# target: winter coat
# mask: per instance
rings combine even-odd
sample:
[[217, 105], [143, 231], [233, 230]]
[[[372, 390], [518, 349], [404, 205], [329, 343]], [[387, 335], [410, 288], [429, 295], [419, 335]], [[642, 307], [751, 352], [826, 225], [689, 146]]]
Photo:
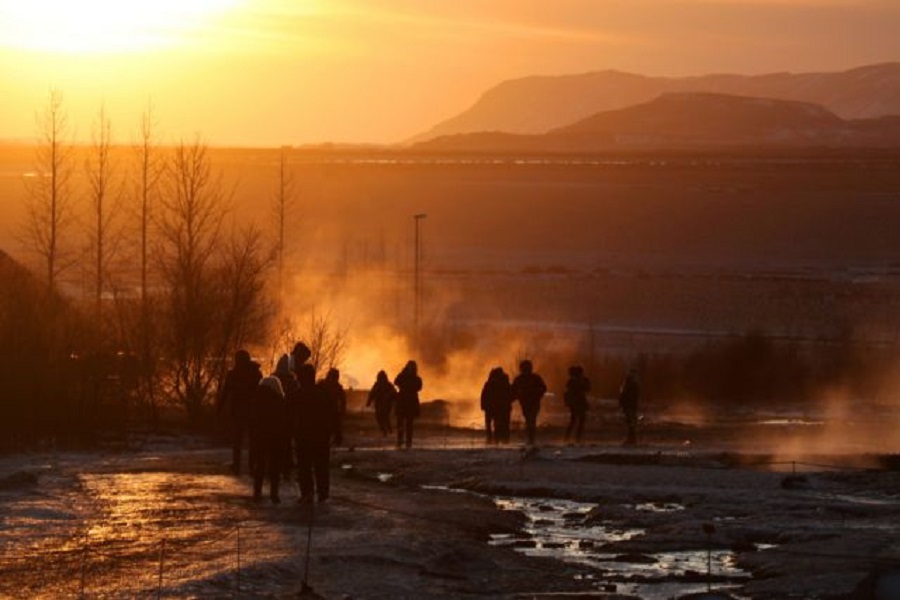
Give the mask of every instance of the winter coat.
[[386, 413], [390, 412], [396, 400], [398, 393], [393, 384], [386, 379], [376, 381], [369, 393], [366, 406], [375, 405], [376, 411]]
[[274, 443], [286, 439], [290, 433], [290, 423], [288, 407], [278, 379], [274, 377], [268, 377], [261, 380], [256, 387], [250, 414], [250, 427], [251, 439], [255, 439], [264, 443]]
[[581, 412], [586, 411], [588, 407], [587, 394], [590, 390], [590, 380], [586, 377], [582, 375], [570, 377], [566, 384], [566, 389], [564, 395], [564, 402], [569, 409], [576, 412]]
[[230, 418], [237, 421], [247, 421], [251, 416], [251, 408], [257, 392], [257, 388], [263, 376], [259, 364], [253, 361], [237, 364], [227, 372], [220, 394], [218, 402], [218, 412], [226, 411]]
[[321, 448], [328, 447], [332, 441], [339, 442], [341, 437], [339, 428], [340, 416], [337, 400], [321, 381], [313, 386], [301, 387], [297, 395], [297, 407], [296, 434], [299, 442], [305, 446]]
[[413, 371], [405, 369], [399, 373], [394, 382], [398, 390], [396, 405], [396, 414], [398, 418], [418, 417], [420, 410], [419, 392], [423, 386], [422, 379]]
[[520, 402], [523, 412], [527, 414], [539, 412], [540, 402], [547, 390], [547, 387], [541, 376], [532, 372], [530, 373], [520, 373], [514, 380], [512, 385], [514, 398]]
[[621, 387], [619, 397], [619, 404], [623, 411], [627, 415], [632, 415], [636, 413], [638, 409], [639, 393], [639, 385], [636, 377], [632, 376], [628, 376]]
[[502, 372], [492, 372], [482, 388], [481, 397], [481, 410], [490, 416], [495, 416], [510, 413], [513, 400], [513, 389], [507, 374]]

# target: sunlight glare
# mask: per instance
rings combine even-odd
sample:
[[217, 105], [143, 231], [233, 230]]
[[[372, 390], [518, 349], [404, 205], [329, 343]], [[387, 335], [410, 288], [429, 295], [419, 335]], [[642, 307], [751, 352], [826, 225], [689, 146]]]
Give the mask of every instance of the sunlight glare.
[[191, 34], [217, 16], [239, 4], [240, 0], [96, 0], [0, 0], [0, 47], [14, 49], [68, 54], [81, 53], [107, 53], [150, 50], [173, 45], [186, 41]]

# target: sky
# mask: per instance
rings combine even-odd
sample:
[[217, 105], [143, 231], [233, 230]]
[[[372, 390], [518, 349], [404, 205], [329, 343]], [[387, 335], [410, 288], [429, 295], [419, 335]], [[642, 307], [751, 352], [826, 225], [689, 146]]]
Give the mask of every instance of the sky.
[[313, 143], [392, 143], [402, 141], [470, 107], [483, 92], [504, 80], [531, 75], [560, 75], [614, 69], [650, 75], [832, 71], [900, 59], [900, 0], [465, 0], [33, 0], [0, 0], [0, 139], [30, 141], [38, 138], [38, 116], [47, 106], [51, 90], [61, 93], [73, 140], [90, 141], [101, 107], [111, 119], [114, 139], [124, 144], [136, 140], [142, 116], [151, 109], [159, 137], [173, 142], [198, 136], [213, 145], [274, 146]]

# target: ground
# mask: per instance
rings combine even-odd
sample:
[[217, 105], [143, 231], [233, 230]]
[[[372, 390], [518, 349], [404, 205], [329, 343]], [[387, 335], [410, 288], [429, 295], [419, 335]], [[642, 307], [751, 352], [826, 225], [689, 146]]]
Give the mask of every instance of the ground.
[[287, 483], [280, 505], [251, 502], [248, 478], [228, 473], [229, 449], [213, 441], [181, 435], [127, 436], [88, 452], [49, 450], [0, 457], [0, 596], [11, 598], [57, 597], [118, 598], [146, 597], [381, 598], [673, 598], [713, 588], [740, 599], [896, 598], [896, 588], [876, 595], [876, 576], [900, 570], [900, 476], [895, 455], [796, 456], [793, 462], [776, 461], [766, 452], [733, 451], [700, 435], [689, 446], [658, 428], [637, 447], [623, 448], [609, 437], [575, 447], [561, 444], [556, 432], [544, 431], [536, 449], [485, 446], [478, 431], [422, 427], [412, 450], [397, 451], [386, 439], [373, 437], [361, 420], [347, 440], [354, 445], [333, 450], [333, 495], [328, 501], [310, 508], [298, 506], [296, 486]]

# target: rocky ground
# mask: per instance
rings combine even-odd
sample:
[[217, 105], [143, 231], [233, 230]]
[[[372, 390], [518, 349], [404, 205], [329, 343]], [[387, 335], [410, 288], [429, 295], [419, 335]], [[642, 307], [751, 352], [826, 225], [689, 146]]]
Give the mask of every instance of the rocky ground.
[[548, 432], [540, 448], [486, 447], [477, 432], [422, 429], [413, 450], [398, 451], [380, 437], [351, 436], [354, 446], [334, 449], [332, 499], [311, 508], [298, 506], [296, 487], [288, 483], [279, 505], [251, 502], [248, 478], [228, 474], [228, 450], [219, 444], [182, 436], [147, 436], [87, 453], [48, 451], [0, 457], [0, 596], [9, 598], [58, 597], [130, 598], [134, 597], [391, 598], [674, 598], [712, 589], [736, 598], [781, 599], [895, 598], [900, 558], [900, 477], [895, 456], [795, 456], [793, 462], [776, 461], [771, 454], [731, 451], [699, 440], [688, 446], [661, 432], [636, 448], [623, 448], [609, 439], [581, 446], [562, 445]]

